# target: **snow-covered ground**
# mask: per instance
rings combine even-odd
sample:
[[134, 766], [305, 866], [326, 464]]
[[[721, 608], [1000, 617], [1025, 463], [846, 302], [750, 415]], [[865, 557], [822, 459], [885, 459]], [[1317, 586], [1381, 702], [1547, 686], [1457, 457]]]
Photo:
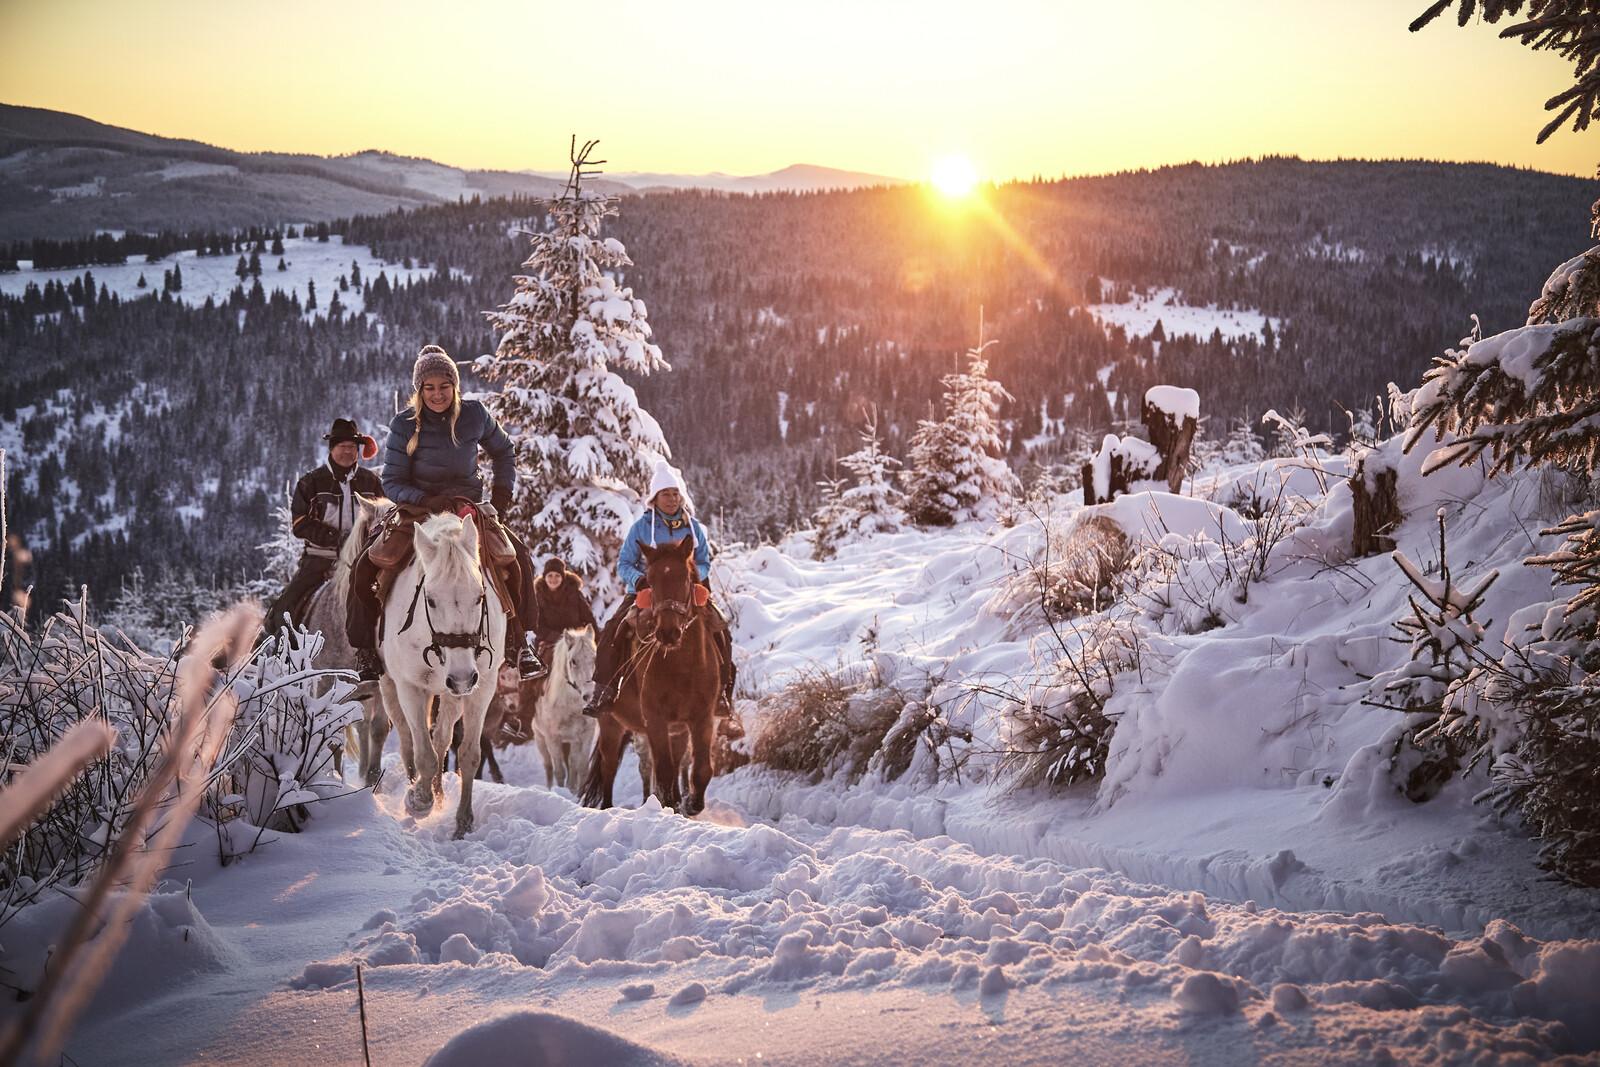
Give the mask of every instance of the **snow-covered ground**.
[[[1120, 675], [1106, 711], [1119, 716], [1104, 779], [1055, 794], [1014, 789], [998, 768], [1013, 694], [1048, 688], [1061, 648], [1033, 607], [1027, 575], [1050, 534], [1084, 517], [1069, 500], [1009, 525], [878, 535], [813, 563], [803, 540], [725, 555], [713, 578], [736, 618], [747, 719], [756, 735], [768, 723], [763, 696], [818, 668], [875, 678], [972, 733], [960, 774], [939, 773], [926, 752], [889, 782], [877, 770], [812, 779], [748, 766], [714, 782], [708, 812], [692, 822], [639, 799], [630, 764], [617, 811], [590, 811], [545, 788], [532, 751], [507, 754], [508, 785], [479, 787], [475, 832], [453, 842], [454, 778], [444, 807], [420, 822], [405, 815], [393, 753], [381, 789], [323, 803], [310, 828], [219, 870], [198, 833], [185, 866], [138, 916], [128, 949], [67, 1051], [78, 1063], [359, 1063], [355, 963], [362, 962], [373, 1063], [534, 1063], [1269, 1062], [1527, 1062], [1600, 1050], [1600, 898], [1542, 877], [1520, 832], [1471, 802], [1473, 783], [1458, 783], [1424, 806], [1403, 800], [1388, 781], [1379, 744], [1397, 715], [1362, 704], [1363, 678], [1399, 662], [1405, 648], [1387, 639], [1406, 592], [1387, 556], [1344, 562], [1352, 515], [1339, 457], [1320, 474], [1290, 460], [1212, 473], [1195, 483], [1203, 499], [1140, 491], [1093, 510], [1132, 535], [1178, 547], [1246, 533], [1248, 521], [1227, 504], [1253, 485], [1304, 497], [1303, 520], [1241, 602], [1232, 585], [1192, 588], [1210, 622], [1180, 604], [1121, 616], [1144, 648], [1139, 668]], [[1436, 507], [1446, 509], [1454, 564], [1464, 577], [1501, 569], [1483, 613], [1496, 640], [1516, 607], [1549, 598], [1548, 575], [1523, 566], [1542, 499], [1537, 474], [1490, 481], [1474, 470], [1419, 476], [1421, 454], [1400, 459], [1403, 551], [1426, 563]], [[4, 929], [5, 963], [26, 986], [72, 902], [59, 899], [18, 916]]]
[[1183, 303], [1172, 288], [1158, 288], [1147, 294], [1136, 295], [1125, 303], [1101, 303], [1088, 306], [1087, 311], [1105, 326], [1121, 326], [1128, 336], [1148, 336], [1159, 320], [1166, 336], [1188, 335], [1204, 340], [1219, 330], [1225, 338], [1261, 337], [1266, 324], [1270, 321], [1275, 331], [1281, 332], [1282, 319], [1270, 318], [1258, 310], [1218, 308], [1214, 305], [1199, 306]]
[[[30, 283], [42, 287], [51, 280], [66, 286], [89, 271], [96, 282], [125, 300], [161, 295], [164, 273], [176, 266], [181, 267], [183, 287], [174, 297], [197, 308], [209, 299], [221, 305], [239, 284], [249, 293], [255, 279], [247, 276], [242, 282], [236, 272], [239, 255], [199, 256], [191, 249], [148, 264], [139, 255], [122, 265], [0, 272], [0, 292], [19, 297]], [[336, 235], [324, 243], [312, 238], [287, 239], [283, 241], [285, 270], [277, 270], [279, 257], [262, 253], [260, 283], [269, 296], [275, 291], [296, 294], [303, 306], [307, 301], [310, 284], [315, 283], [317, 307], [313, 314], [324, 317], [335, 292], [348, 315], [364, 311], [364, 292], [353, 287], [340, 292], [339, 277], [350, 277], [353, 263], [358, 265], [363, 285], [375, 281], [382, 271], [393, 285], [433, 276], [433, 268], [414, 265], [410, 268], [376, 258], [366, 246], [345, 244], [343, 238]], [[147, 286], [137, 286], [142, 275]]]

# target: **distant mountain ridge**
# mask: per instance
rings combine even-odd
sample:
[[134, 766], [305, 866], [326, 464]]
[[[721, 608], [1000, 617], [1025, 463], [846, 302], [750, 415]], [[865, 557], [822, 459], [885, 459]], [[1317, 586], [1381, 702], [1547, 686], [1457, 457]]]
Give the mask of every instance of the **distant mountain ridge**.
[[[0, 104], [0, 240], [82, 236], [98, 231], [201, 229], [312, 222], [481, 197], [555, 194], [565, 185], [565, 174], [474, 170], [374, 149], [330, 157], [292, 153], [245, 153], [192, 140], [144, 133], [49, 109]], [[903, 183], [902, 179], [798, 163], [769, 174], [748, 176], [641, 173], [601, 176], [591, 187], [615, 195], [670, 189], [712, 189], [729, 192], [815, 191]]]

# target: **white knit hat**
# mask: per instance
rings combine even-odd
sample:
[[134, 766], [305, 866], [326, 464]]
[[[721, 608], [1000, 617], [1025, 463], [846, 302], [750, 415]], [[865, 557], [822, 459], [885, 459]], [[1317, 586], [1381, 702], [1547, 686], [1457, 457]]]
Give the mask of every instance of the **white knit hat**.
[[665, 461], [657, 461], [647, 495], [647, 501], [652, 503], [659, 492], [668, 489], [677, 489], [682, 495], [685, 509], [692, 510], [692, 501], [685, 486], [680, 472]]

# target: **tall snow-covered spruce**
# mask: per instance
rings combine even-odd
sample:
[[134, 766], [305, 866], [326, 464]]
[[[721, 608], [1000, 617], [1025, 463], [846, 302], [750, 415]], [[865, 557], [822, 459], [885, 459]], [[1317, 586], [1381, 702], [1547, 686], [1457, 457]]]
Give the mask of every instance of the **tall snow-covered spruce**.
[[904, 477], [907, 495], [905, 508], [912, 521], [923, 526], [939, 526], [992, 515], [1015, 494], [1018, 482], [1006, 464], [997, 419], [1000, 402], [1011, 397], [1002, 385], [988, 376], [988, 361], [983, 354], [992, 341], [970, 350], [967, 372], [943, 376], [945, 417], [939, 421], [923, 420], [911, 442], [908, 469]]
[[542, 202], [549, 215], [543, 230], [529, 234], [532, 247], [510, 301], [486, 315], [501, 335], [495, 354], [479, 358], [477, 370], [501, 388], [486, 401], [517, 445], [518, 486], [511, 520], [537, 554], [557, 554], [586, 579], [601, 610], [620, 599], [612, 565], [657, 461], [671, 454], [657, 421], [641, 407], [635, 392], [616, 371], [644, 374], [670, 368], [652, 338], [645, 305], [622, 282], [632, 261], [620, 241], [601, 235], [605, 218], [618, 214], [616, 199], [584, 190], [582, 181], [596, 173], [590, 158], [596, 141], [573, 149], [571, 176], [562, 196]]

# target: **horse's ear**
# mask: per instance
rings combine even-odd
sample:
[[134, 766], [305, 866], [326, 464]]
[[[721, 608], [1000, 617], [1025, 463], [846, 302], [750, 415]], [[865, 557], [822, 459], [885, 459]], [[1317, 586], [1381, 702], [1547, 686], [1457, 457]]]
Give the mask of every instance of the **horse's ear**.
[[654, 546], [645, 545], [640, 547], [642, 548], [642, 553], [647, 565], [655, 562], [661, 554], [661, 550]]
[[694, 537], [692, 535], [682, 539], [675, 543], [673, 547], [677, 555], [681, 556], [685, 560], [692, 558], [696, 546]]
[[477, 559], [479, 550], [479, 532], [474, 515], [468, 514], [462, 518], [462, 529], [459, 539], [459, 544], [471, 559]]

